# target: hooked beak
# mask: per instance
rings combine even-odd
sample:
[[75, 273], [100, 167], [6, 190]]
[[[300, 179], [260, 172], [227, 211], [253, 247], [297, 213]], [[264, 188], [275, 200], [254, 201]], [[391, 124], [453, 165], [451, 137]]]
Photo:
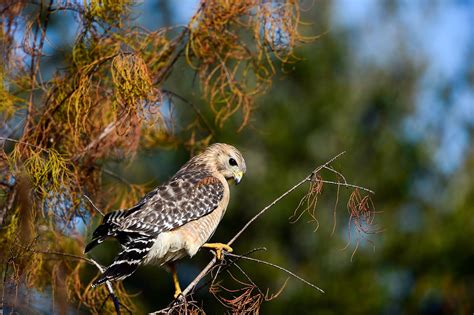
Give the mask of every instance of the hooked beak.
[[243, 176], [243, 172], [241, 171], [237, 171], [239, 172], [234, 172], [234, 180], [236, 184], [239, 184]]

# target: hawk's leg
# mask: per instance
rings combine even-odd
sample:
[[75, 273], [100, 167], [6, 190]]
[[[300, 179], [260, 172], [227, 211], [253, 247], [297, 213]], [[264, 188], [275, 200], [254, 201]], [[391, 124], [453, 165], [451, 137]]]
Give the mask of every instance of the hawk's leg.
[[179, 297], [181, 295], [182, 291], [180, 286], [178, 277], [175, 264], [171, 262], [170, 266], [172, 274], [174, 286], [175, 286], [175, 292], [174, 297], [175, 299]]
[[216, 255], [217, 259], [221, 260], [223, 256], [222, 255], [222, 251], [224, 250], [228, 252], [232, 252], [233, 250], [229, 245], [221, 243], [206, 243], [201, 247], [213, 249], [216, 251]]

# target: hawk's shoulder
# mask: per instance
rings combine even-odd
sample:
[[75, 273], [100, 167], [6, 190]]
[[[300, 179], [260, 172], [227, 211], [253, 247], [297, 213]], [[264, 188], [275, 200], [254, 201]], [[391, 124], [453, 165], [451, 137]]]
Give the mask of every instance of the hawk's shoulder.
[[224, 196], [225, 188], [223, 183], [210, 172], [203, 170], [183, 169], [174, 176], [166, 183], [149, 192], [138, 204], [140, 208], [133, 213], [122, 222], [123, 230], [131, 232], [138, 232], [150, 235], [156, 235], [163, 232], [172, 230], [208, 214], [217, 208]]

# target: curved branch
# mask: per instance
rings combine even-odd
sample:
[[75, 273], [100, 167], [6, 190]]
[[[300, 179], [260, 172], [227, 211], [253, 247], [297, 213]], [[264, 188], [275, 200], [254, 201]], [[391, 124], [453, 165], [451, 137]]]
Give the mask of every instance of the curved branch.
[[324, 290], [323, 290], [314, 284], [297, 275], [291, 271], [278, 265], [262, 260], [246, 256], [229, 253], [226, 253], [226, 255], [237, 258], [256, 262], [262, 264], [270, 266], [286, 273], [295, 278], [317, 290], [321, 292], [321, 293], [325, 293]]
[[[315, 169], [307, 176], [302, 180], [278, 197], [271, 203], [265, 207], [247, 222], [236, 234], [228, 243], [230, 245], [234, 243], [250, 225], [258, 219], [262, 215], [266, 212], [276, 204], [287, 196], [296, 189], [305, 183], [311, 181], [321, 169], [326, 168], [334, 161], [342, 155], [346, 153], [343, 151]], [[212, 260], [201, 271], [186, 288], [182, 291], [181, 299], [184, 299], [195, 287], [201, 279], [205, 277], [218, 261], [215, 255]]]

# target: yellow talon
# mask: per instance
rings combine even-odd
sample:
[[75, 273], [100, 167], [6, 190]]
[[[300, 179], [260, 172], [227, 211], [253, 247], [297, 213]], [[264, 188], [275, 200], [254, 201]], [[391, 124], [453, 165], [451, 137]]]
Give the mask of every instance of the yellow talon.
[[203, 247], [213, 249], [216, 251], [216, 255], [217, 259], [221, 260], [223, 258], [222, 251], [224, 250], [228, 252], [232, 252], [233, 250], [229, 245], [221, 243], [207, 243], [202, 246]]
[[181, 295], [182, 291], [180, 286], [179, 281], [177, 274], [176, 268], [174, 264], [172, 264], [171, 267], [172, 274], [174, 286], [175, 286], [175, 290], [174, 297], [175, 299], [179, 297]]
[[181, 289], [179, 288], [177, 288], [174, 294], [174, 297], [175, 299], [179, 297], [182, 293]]

